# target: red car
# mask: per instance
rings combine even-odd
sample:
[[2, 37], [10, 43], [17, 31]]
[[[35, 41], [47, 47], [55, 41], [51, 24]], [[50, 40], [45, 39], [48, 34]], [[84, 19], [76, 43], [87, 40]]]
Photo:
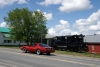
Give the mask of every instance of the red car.
[[45, 44], [40, 43], [36, 43], [31, 45], [21, 46], [20, 48], [23, 52], [27, 53], [28, 51], [31, 52], [37, 53], [39, 55], [43, 53], [45, 53], [49, 55], [51, 55], [49, 54], [55, 52], [55, 49], [54, 48], [49, 46]]

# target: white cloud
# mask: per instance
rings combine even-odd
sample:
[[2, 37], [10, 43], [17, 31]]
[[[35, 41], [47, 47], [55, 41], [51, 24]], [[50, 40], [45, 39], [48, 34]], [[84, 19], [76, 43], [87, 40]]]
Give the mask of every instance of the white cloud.
[[[74, 30], [72, 30], [70, 27], [70, 23], [69, 25], [68, 21], [62, 20], [60, 20], [60, 24], [56, 25], [54, 26], [56, 27], [53, 27], [48, 30], [48, 34], [47, 37], [60, 36], [64, 35], [68, 35], [72, 34], [70, 35], [78, 34], [91, 35], [96, 34], [100, 34], [100, 9], [96, 12], [95, 12], [92, 14], [86, 19], [82, 19], [76, 20], [77, 21], [73, 24]], [[79, 29], [76, 31], [74, 31], [75, 29]]]
[[[53, 18], [52, 13], [43, 12], [45, 17], [46, 17], [47, 20], [52, 20]], [[37, 11], [42, 11], [39, 9], [37, 9]], [[33, 14], [34, 16], [34, 13]]]
[[96, 25], [91, 25], [89, 28], [89, 30], [94, 30], [98, 31], [99, 30], [100, 32], [100, 21], [98, 21]]
[[25, 0], [0, 0], [0, 8], [2, 8], [8, 5], [11, 5], [15, 3], [21, 4], [26, 3], [28, 2]]
[[95, 12], [92, 14], [86, 19], [82, 19], [76, 20], [76, 22], [73, 26], [78, 29], [80, 33], [84, 34], [88, 34], [92, 33], [92, 34], [97, 31], [100, 31], [100, 9], [96, 12]]
[[69, 28], [70, 28], [70, 26], [68, 22], [64, 20], [60, 20], [60, 24], [59, 25], [55, 25], [55, 29], [57, 32], [60, 31], [65, 30]]
[[50, 13], [44, 12], [44, 16], [48, 19], [46, 20], [50, 20], [53, 19], [52, 14], [53, 13]]
[[98, 31], [94, 34], [100, 34], [100, 31]]
[[49, 29], [48, 30], [47, 38], [57, 36], [61, 36], [64, 35], [62, 36], [67, 35], [73, 34], [71, 35], [76, 34], [80, 34], [76, 31], [74, 31], [70, 30], [70, 26], [68, 22], [69, 21], [61, 20], [60, 19], [60, 24], [56, 25], [54, 25], [56, 26]]
[[37, 9], [37, 11], [40, 11], [40, 9]]
[[61, 0], [45, 0], [44, 2], [40, 2], [37, 4], [41, 5], [45, 5], [46, 6], [54, 4], [59, 4], [63, 1]]
[[55, 5], [60, 4], [60, 7], [58, 9], [62, 12], [66, 12], [67, 13], [77, 11], [89, 9], [93, 7], [93, 4], [92, 6], [90, 0], [46, 0], [43, 2], [37, 3], [40, 5], [45, 5], [46, 6], [54, 4]]
[[28, 3], [27, 2], [26, 0], [18, 0], [18, 4]]
[[1, 24], [0, 22], [0, 27], [6, 27], [7, 26], [6, 22], [2, 22]]
[[77, 11], [89, 9], [93, 7], [90, 3], [90, 1], [88, 0], [63, 0], [60, 7], [59, 8], [60, 11], [62, 12], [66, 12], [67, 13]]
[[48, 33], [46, 37], [49, 38], [49, 37], [53, 37], [57, 35], [55, 29], [54, 28], [50, 28], [49, 30], [48, 28]]

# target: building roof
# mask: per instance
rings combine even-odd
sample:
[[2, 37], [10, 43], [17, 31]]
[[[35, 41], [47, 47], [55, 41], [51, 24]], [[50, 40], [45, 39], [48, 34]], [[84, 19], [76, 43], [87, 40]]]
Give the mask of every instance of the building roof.
[[10, 36], [10, 34], [4, 33], [3, 32], [4, 37], [9, 38]]
[[0, 32], [2, 32], [6, 33], [10, 32], [9, 28], [4, 27], [0, 27]]
[[88, 35], [84, 37], [85, 42], [94, 43], [100, 43], [100, 35]]

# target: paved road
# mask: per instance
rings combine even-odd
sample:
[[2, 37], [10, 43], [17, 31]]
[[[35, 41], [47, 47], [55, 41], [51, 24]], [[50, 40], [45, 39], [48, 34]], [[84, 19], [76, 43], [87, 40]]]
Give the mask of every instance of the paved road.
[[81, 57], [68, 55], [64, 55], [54, 54], [54, 53], [50, 55], [44, 55], [46, 54], [42, 55], [38, 55], [31, 53], [23, 53], [21, 50], [17, 49], [2, 48], [0, 48], [0, 67], [100, 67], [100, 59], [89, 58], [85, 57]]

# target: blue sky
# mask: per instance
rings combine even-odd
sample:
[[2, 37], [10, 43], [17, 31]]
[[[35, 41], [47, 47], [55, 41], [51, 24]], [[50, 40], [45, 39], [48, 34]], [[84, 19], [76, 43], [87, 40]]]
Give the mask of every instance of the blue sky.
[[41, 10], [47, 18], [48, 22], [47, 20], [47, 24], [48, 32], [47, 37], [57, 36], [73, 34], [77, 34], [92, 35], [95, 33], [96, 34], [100, 34], [100, 0], [0, 0], [0, 25], [1, 27], [5, 27], [6, 26], [6, 22], [3, 20], [4, 16], [7, 16], [7, 14], [9, 11], [18, 7], [19, 8], [26, 8], [26, 7], [30, 10], [32, 11]]

